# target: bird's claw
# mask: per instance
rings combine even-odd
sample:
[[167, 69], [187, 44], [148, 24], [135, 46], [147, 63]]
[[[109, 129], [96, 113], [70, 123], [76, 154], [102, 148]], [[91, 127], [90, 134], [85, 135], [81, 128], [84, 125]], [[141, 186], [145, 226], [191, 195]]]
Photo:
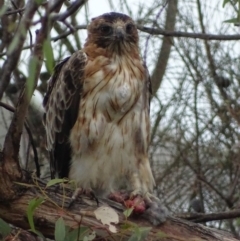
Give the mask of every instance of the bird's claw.
[[168, 216], [168, 212], [166, 208], [165, 208], [157, 197], [149, 193], [142, 195], [136, 192], [127, 193], [127, 192], [120, 191], [118, 192], [112, 193], [109, 197], [110, 199], [123, 204], [124, 205], [128, 208], [133, 208], [133, 214], [140, 215], [141, 215], [148, 220], [155, 226], [165, 222]]
[[92, 189], [86, 189], [79, 187], [77, 187], [72, 196], [68, 207], [70, 208], [78, 197], [81, 195], [86, 195], [92, 199], [96, 201], [98, 207], [99, 203], [99, 201], [96, 196]]
[[155, 199], [150, 202], [148, 201], [146, 201], [147, 207], [144, 213], [143, 212], [143, 216], [147, 219], [155, 226], [157, 226], [163, 223], [167, 220], [167, 218], [169, 215], [169, 213], [165, 206], [160, 202], [160, 200], [155, 198]]

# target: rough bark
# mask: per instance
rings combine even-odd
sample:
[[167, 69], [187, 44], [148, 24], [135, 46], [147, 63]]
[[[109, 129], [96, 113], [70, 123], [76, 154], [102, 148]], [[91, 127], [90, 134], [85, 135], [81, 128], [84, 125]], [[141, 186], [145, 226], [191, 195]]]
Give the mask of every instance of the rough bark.
[[[64, 219], [66, 226], [75, 229], [79, 227], [87, 227], [90, 229], [95, 231], [98, 236], [97, 240], [128, 240], [130, 236], [134, 233], [134, 226], [138, 225], [140, 227], [150, 227], [152, 228], [145, 240], [160, 240], [167, 241], [171, 240], [175, 241], [190, 240], [208, 240], [215, 241], [213, 240], [232, 241], [237, 240], [231, 234], [212, 229], [199, 224], [197, 224], [174, 217], [169, 217], [165, 223], [157, 227], [151, 227], [151, 224], [141, 216], [126, 219], [123, 214], [124, 208], [119, 204], [106, 199], [101, 199], [98, 207], [96, 201], [82, 195], [70, 208], [68, 208], [70, 201], [71, 191], [65, 187], [56, 187], [54, 186], [46, 188], [46, 184], [38, 179], [31, 179], [23, 184], [15, 184], [23, 188], [18, 194], [16, 199], [6, 202], [0, 202], [0, 218], [4, 219], [5, 221], [23, 229], [29, 229], [26, 209], [27, 211], [28, 203], [33, 199], [39, 197], [43, 197], [45, 201], [36, 210], [34, 214], [34, 222], [37, 230], [41, 232], [45, 237], [54, 238], [54, 230], [56, 221], [60, 216]], [[115, 209], [119, 216], [120, 222], [116, 225], [117, 229], [117, 233], [111, 233], [107, 226], [103, 225], [100, 221], [96, 219], [94, 212], [100, 206], [109, 206]], [[123, 229], [123, 224], [127, 224], [128, 228]], [[0, 193], [1, 196], [5, 193]]]

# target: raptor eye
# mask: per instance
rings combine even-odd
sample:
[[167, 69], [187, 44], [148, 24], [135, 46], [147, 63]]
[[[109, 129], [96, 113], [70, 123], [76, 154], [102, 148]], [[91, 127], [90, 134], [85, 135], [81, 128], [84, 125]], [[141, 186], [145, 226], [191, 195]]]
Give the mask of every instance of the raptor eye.
[[112, 27], [108, 25], [102, 25], [100, 28], [101, 33], [107, 35], [111, 34], [112, 32]]
[[127, 24], [126, 27], [126, 31], [127, 33], [131, 33], [134, 28], [134, 25], [130, 23], [131, 24]]

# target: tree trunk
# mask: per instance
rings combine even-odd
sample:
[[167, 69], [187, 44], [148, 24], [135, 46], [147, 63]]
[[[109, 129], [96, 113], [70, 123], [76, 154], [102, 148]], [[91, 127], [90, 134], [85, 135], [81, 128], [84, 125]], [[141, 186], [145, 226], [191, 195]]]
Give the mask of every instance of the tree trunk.
[[[151, 77], [153, 95], [155, 95], [161, 84], [165, 73], [172, 46], [172, 41], [170, 37], [163, 37], [162, 45], [156, 63], [155, 68]], [[166, 17], [164, 29], [169, 31], [173, 31], [175, 27], [176, 18], [178, 1], [176, 0], [169, 0], [168, 3], [166, 14], [167, 14]]]

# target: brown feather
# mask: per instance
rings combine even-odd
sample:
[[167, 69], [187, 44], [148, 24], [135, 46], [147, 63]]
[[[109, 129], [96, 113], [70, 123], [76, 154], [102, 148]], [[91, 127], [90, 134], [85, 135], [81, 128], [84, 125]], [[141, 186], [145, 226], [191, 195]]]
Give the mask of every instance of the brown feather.
[[70, 130], [75, 123], [78, 114], [80, 97], [82, 89], [84, 74], [84, 68], [87, 60], [86, 56], [81, 50], [69, 57], [65, 59], [55, 67], [55, 70], [53, 75], [49, 82], [48, 90], [44, 98], [43, 104], [46, 110], [44, 117], [44, 123], [46, 131], [47, 144], [47, 148], [50, 153], [51, 170], [52, 176], [53, 178], [56, 172], [59, 177], [67, 177], [68, 175], [71, 156], [71, 149], [69, 141]]
[[131, 18], [126, 15], [117, 13], [108, 13], [95, 18], [88, 27], [88, 37], [83, 49], [65, 60], [57, 66], [49, 84], [49, 88], [44, 100], [46, 112], [44, 120], [47, 136], [47, 147], [50, 152], [52, 170], [57, 172], [60, 177], [68, 177], [76, 181], [78, 185], [84, 188], [91, 188], [98, 191], [102, 189], [107, 193], [121, 186], [122, 181], [136, 193], [143, 193], [152, 192], [154, 181], [148, 158], [148, 149], [150, 138], [149, 101], [151, 84], [148, 72], [141, 59], [138, 44], [138, 34], [136, 25]]

